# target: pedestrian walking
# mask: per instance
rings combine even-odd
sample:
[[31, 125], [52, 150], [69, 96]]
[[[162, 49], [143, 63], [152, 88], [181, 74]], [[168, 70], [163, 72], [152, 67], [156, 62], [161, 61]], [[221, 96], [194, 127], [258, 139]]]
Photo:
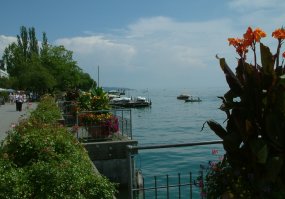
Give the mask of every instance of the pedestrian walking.
[[20, 92], [18, 91], [15, 95], [16, 111], [19, 111], [19, 100]]
[[18, 111], [22, 111], [22, 105], [24, 101], [24, 97], [23, 94], [20, 94], [18, 100]]
[[14, 98], [14, 94], [13, 93], [9, 93], [9, 100], [10, 104], [13, 104]]

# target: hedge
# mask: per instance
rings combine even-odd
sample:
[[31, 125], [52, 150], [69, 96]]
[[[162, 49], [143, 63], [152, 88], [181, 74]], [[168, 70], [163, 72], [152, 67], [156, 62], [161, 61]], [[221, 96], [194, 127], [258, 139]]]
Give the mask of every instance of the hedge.
[[19, 198], [23, 199], [30, 198], [46, 199], [51, 198], [74, 198], [83, 199], [92, 198], [113, 199], [113, 196], [116, 192], [115, 185], [106, 178], [96, 173], [85, 149], [67, 129], [54, 122], [60, 117], [55, 101], [50, 97], [45, 97], [39, 104], [37, 109], [31, 113], [31, 117], [26, 120], [22, 120], [19, 125], [12, 130], [1, 144], [0, 153], [0, 198]]

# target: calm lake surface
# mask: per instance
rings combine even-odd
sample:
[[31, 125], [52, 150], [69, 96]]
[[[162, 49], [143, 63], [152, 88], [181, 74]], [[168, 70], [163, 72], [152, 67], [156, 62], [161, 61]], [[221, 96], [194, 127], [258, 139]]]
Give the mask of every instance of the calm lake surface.
[[[133, 139], [138, 141], [140, 145], [174, 144], [183, 143], [217, 140], [219, 139], [210, 129], [206, 124], [203, 132], [201, 129], [206, 120], [213, 119], [225, 126], [223, 123], [226, 118], [225, 113], [218, 109], [222, 102], [217, 96], [223, 96], [228, 88], [211, 88], [195, 89], [191, 89], [161, 89], [131, 90], [126, 93], [127, 96], [143, 96], [151, 99], [152, 103], [152, 108], [132, 109]], [[148, 150], [140, 150], [138, 155], [135, 157], [136, 163], [136, 167], [141, 170], [147, 186], [152, 186], [154, 182], [154, 176], [158, 176], [158, 183], [166, 184], [166, 173], [170, 176], [170, 183], [176, 184], [178, 180], [178, 173], [181, 173], [181, 177], [182, 183], [189, 181], [189, 172], [193, 172], [193, 179], [197, 175], [201, 165], [206, 165], [211, 160], [217, 160], [219, 156], [223, 155], [223, 150], [221, 145], [211, 145], [207, 146], [202, 146]], [[184, 100], [179, 100], [175, 97], [183, 93], [187, 93], [194, 96], [199, 96], [203, 102], [189, 102], [185, 103]], [[178, 189], [170, 189], [170, 198], [178, 198]], [[189, 186], [182, 189], [183, 194], [182, 198], [189, 198]], [[199, 189], [195, 188], [193, 198], [199, 198]], [[146, 198], [154, 198], [154, 191], [149, 191]], [[218, 154], [213, 155], [211, 150], [218, 150]], [[165, 193], [157, 198], [166, 198]]]

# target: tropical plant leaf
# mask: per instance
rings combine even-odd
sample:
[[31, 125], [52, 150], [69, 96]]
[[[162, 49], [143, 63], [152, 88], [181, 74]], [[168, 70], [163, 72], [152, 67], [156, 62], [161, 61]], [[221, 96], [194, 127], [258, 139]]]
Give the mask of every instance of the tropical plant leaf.
[[232, 91], [236, 93], [237, 95], [241, 95], [240, 94], [242, 90], [242, 86], [239, 80], [235, 75], [227, 64], [224, 58], [219, 58], [221, 68], [223, 71], [226, 77], [226, 80], [228, 84]]
[[273, 147], [278, 151], [283, 151], [285, 148], [285, 140], [284, 142], [285, 137], [284, 132], [284, 128], [282, 128], [282, 125], [284, 125], [284, 118], [278, 115], [271, 113], [272, 114], [268, 114], [265, 119], [266, 131], [266, 135], [272, 144]]
[[284, 163], [284, 158], [279, 156], [275, 156], [277, 157], [272, 157], [268, 159], [266, 166], [267, 172], [267, 177], [266, 175], [267, 180], [272, 181], [270, 182], [275, 182], [280, 173], [282, 167]]
[[274, 75], [274, 59], [272, 53], [270, 51], [269, 47], [266, 46], [261, 43], [260, 44], [260, 49], [261, 57], [262, 69], [265, 74], [269, 74]]
[[207, 123], [211, 129], [212, 130], [214, 131], [216, 135], [220, 137], [222, 139], [224, 139], [227, 134], [227, 132], [220, 124], [213, 120], [208, 120]]
[[284, 88], [285, 86], [285, 73], [283, 76], [282, 74], [279, 78], [280, 81], [279, 82]]
[[239, 149], [242, 142], [242, 140], [240, 134], [237, 132], [234, 131], [232, 132], [226, 136], [225, 136], [223, 140], [224, 142], [223, 141], [224, 149], [228, 152], [226, 153], [235, 154], [239, 153]]
[[250, 142], [250, 144], [251, 150], [253, 154], [254, 154], [256, 158], [258, 163], [265, 164], [267, 160], [268, 154], [269, 150], [268, 152], [268, 147], [265, 141], [261, 139], [257, 139]]

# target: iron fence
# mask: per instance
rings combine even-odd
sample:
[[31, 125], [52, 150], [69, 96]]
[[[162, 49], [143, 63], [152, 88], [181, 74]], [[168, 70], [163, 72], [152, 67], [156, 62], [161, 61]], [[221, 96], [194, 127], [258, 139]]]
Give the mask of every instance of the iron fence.
[[[173, 198], [191, 198], [189, 199], [195, 198], [193, 195], [193, 190], [200, 191], [203, 187], [204, 174], [202, 169], [194, 176], [192, 172], [186, 173], [188, 174], [177, 173], [177, 175], [170, 175], [166, 174], [153, 176], [151, 181], [148, 177], [148, 183], [145, 183], [145, 177], [135, 168], [134, 163], [134, 158], [140, 150], [155, 150], [165, 148], [190, 147], [196, 146], [211, 145], [215, 145], [223, 143], [221, 140], [215, 140], [213, 141], [209, 141], [189, 143], [175, 144], [158, 145], [144, 146], [128, 146], [128, 151], [129, 171], [129, 199], [140, 198], [138, 199], [153, 198], [157, 199], [160, 198], [166, 199]], [[199, 198], [204, 198], [203, 194], [199, 194]], [[197, 176], [199, 176], [200, 181], [197, 181]], [[200, 167], [203, 165], [198, 165], [196, 166]]]

